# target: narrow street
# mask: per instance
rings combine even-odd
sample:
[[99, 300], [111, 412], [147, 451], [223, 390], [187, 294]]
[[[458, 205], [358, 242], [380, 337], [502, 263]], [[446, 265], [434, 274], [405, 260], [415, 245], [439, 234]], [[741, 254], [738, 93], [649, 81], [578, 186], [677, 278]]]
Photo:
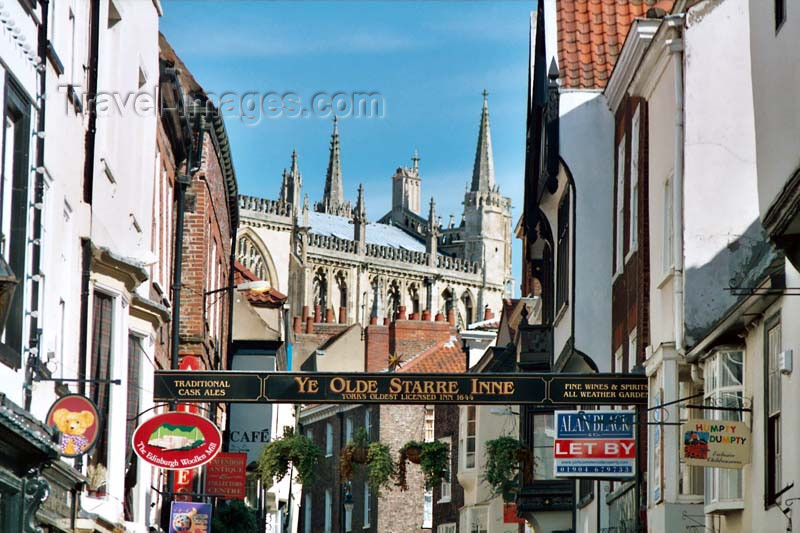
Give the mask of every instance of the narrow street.
[[4, 118], [0, 149], [0, 533], [800, 533], [793, 512], [800, 495], [800, 455], [791, 441], [800, 424], [792, 358], [800, 335], [800, 7], [791, 0], [0, 0], [0, 89]]

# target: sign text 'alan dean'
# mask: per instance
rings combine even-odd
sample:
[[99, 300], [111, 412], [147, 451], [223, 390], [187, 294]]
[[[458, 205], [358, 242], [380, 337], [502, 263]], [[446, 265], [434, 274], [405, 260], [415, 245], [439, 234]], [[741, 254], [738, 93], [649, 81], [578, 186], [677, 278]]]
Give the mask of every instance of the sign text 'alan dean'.
[[208, 419], [195, 414], [184, 412], [169, 412], [154, 416], [140, 425], [133, 433], [132, 444], [135, 453], [146, 462], [157, 467], [174, 470], [195, 468], [212, 460], [221, 450], [222, 435], [217, 427]]

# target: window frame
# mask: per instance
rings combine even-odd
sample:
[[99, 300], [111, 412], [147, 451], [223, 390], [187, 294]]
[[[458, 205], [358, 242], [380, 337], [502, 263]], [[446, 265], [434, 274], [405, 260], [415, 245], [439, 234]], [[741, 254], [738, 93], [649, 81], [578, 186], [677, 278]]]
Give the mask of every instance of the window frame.
[[[675, 241], [674, 228], [674, 219], [675, 215], [674, 208], [674, 194], [673, 190], [674, 184], [674, 175], [671, 171], [664, 182], [664, 195], [662, 241], [662, 275], [665, 281], [673, 272], [674, 268], [674, 245]], [[663, 281], [659, 286], [663, 285]]]
[[332, 533], [333, 504], [333, 499], [332, 490], [328, 487], [325, 491], [325, 497], [324, 520], [324, 533]]
[[303, 514], [304, 528], [303, 526], [304, 533], [311, 533], [312, 507], [312, 503], [313, 499], [312, 494], [306, 493], [304, 496], [304, 505]]
[[[746, 347], [734, 345], [715, 347], [704, 361], [704, 404], [712, 406], [716, 405], [729, 407], [727, 400], [721, 403], [721, 399], [737, 394], [739, 406], [743, 404], [745, 396], [746, 362]], [[721, 510], [732, 510], [744, 508], [744, 479], [743, 470], [715, 468], [705, 468], [704, 495], [705, 513], [715, 512]], [[729, 355], [739, 353], [741, 357], [741, 376], [739, 385], [721, 385], [724, 371], [722, 358]], [[747, 425], [743, 412], [710, 410], [706, 411], [706, 417], [727, 420], [737, 420]], [[724, 482], [737, 477], [739, 482], [738, 495], [734, 497], [721, 497], [720, 492]], [[726, 416], [733, 416], [739, 414], [737, 419], [724, 418]]]
[[[463, 458], [463, 470], [475, 470], [477, 462], [477, 406], [473, 405], [464, 406], [465, 413], [464, 420], [464, 443], [463, 448], [464, 452], [462, 456]], [[472, 435], [469, 433], [470, 421], [472, 419], [473, 429]], [[469, 452], [470, 442], [472, 442], [472, 452]], [[473, 418], [470, 420], [470, 410], [473, 414]], [[472, 464], [468, 464], [470, 459]]]
[[[781, 385], [781, 375], [778, 365], [778, 359], [782, 346], [782, 326], [780, 310], [766, 320], [764, 326], [764, 375], [764, 410], [765, 470], [764, 483], [765, 510], [780, 502], [779, 492], [783, 491], [781, 474], [782, 460], [781, 454], [782, 448], [781, 413], [782, 396]], [[773, 389], [771, 381], [775, 376], [778, 380], [777, 393], [778, 409], [773, 409]], [[777, 348], [773, 355], [770, 334], [777, 328], [778, 332]]]
[[[449, 480], [442, 480], [440, 488], [440, 496], [437, 503], [449, 503], [452, 499], [452, 485], [453, 481], [452, 466], [449, 462], [447, 469]], [[437, 439], [442, 443], [446, 444], [452, 455], [452, 438], [448, 436]]]
[[363, 520], [363, 528], [366, 529], [370, 527], [370, 519], [371, 521], [370, 512], [370, 490], [369, 486], [366, 482], [364, 485]]
[[566, 307], [570, 299], [569, 267], [570, 253], [570, 231], [571, 198], [569, 185], [567, 185], [559, 202], [557, 217], [557, 228], [556, 273], [555, 316], [560, 316], [562, 309]]
[[11, 175], [8, 179], [11, 189], [8, 200], [10, 213], [4, 213], [5, 197], [5, 176], [0, 174], [0, 235], [5, 224], [5, 216], [9, 221], [8, 227], [9, 233], [0, 243], [0, 251], [19, 282], [11, 300], [9, 313], [4, 329], [0, 331], [0, 338], [3, 346], [0, 350], [0, 362], [13, 369], [21, 369], [24, 340], [26, 333], [25, 307], [29, 252], [28, 240], [30, 211], [29, 206], [32, 185], [30, 176], [31, 110], [31, 103], [22, 89], [10, 75], [6, 73], [4, 87], [2, 146], [0, 153], [0, 173], [5, 173], [6, 165], [5, 157], [7, 149], [6, 118], [13, 114], [13, 147], [15, 156], [12, 162]]
[[433, 405], [425, 405], [425, 409], [423, 431], [423, 437], [424, 442], [431, 442], [435, 441], [435, 409]]
[[639, 206], [638, 202], [639, 192], [639, 171], [640, 163], [639, 158], [641, 127], [641, 106], [636, 105], [634, 113], [631, 120], [631, 129], [630, 140], [631, 144], [630, 155], [630, 189], [628, 201], [629, 209], [628, 214], [629, 222], [628, 251], [624, 258], [626, 263], [638, 248]]
[[626, 164], [625, 166], [627, 136], [623, 133], [616, 147], [616, 196], [614, 238], [615, 243], [614, 268], [614, 279], [623, 272], [624, 264], [624, 234], [625, 218], [624, 214], [625, 200], [625, 176]]
[[[786, 0], [774, 0], [773, 9], [774, 20], [775, 28], [775, 34], [777, 35], [785, 24], [787, 17], [787, 4]], [[779, 21], [779, 14], [782, 15]]]
[[326, 428], [325, 426], [326, 431], [325, 438], [325, 451], [326, 457], [333, 457], [333, 426], [331, 422], [326, 422]]
[[425, 529], [429, 529], [433, 527], [433, 491], [434, 490], [430, 489], [423, 492], [422, 528]]

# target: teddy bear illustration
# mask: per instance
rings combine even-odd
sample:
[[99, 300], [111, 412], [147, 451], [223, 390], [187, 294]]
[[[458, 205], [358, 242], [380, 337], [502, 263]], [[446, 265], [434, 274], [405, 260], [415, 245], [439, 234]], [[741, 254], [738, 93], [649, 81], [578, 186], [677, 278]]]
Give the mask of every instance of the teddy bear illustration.
[[86, 410], [78, 412], [72, 411], [65, 408], [59, 408], [53, 414], [53, 420], [57, 428], [61, 433], [61, 454], [67, 456], [77, 456], [84, 452], [88, 447], [90, 443], [88, 438], [83, 435], [94, 424], [95, 416], [91, 411]]

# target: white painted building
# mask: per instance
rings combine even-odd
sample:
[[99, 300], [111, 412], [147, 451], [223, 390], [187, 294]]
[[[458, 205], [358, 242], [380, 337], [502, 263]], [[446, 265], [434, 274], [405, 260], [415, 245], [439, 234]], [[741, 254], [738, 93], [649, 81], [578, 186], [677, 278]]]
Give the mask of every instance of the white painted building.
[[[146, 410], [153, 402], [139, 385], [152, 381], [152, 364], [159, 326], [169, 317], [166, 308], [148, 298], [152, 266], [160, 258], [152, 252], [153, 186], [156, 166], [156, 111], [138, 112], [131, 107], [120, 109], [98, 105], [104, 95], [109, 102], [115, 94], [148, 93], [154, 107], [159, 75], [158, 54], [158, 19], [162, 11], [158, 1], [109, 0], [102, 2], [34, 2], [23, 0], [4, 3], [0, 11], [4, 34], [0, 42], [0, 63], [5, 71], [6, 137], [15, 143], [6, 142], [2, 188], [4, 252], [18, 278], [18, 301], [12, 308], [12, 321], [2, 338], [20, 358], [0, 365], [1, 393], [41, 421], [57, 397], [69, 392], [82, 392], [99, 403], [102, 419], [101, 433], [106, 436], [75, 472], [71, 461], [45, 467], [45, 478], [54, 467], [77, 478], [88, 473], [88, 465], [103, 464], [106, 474], [91, 478], [97, 497], [65, 492], [51, 480], [52, 495], [42, 506], [49, 514], [77, 501], [74, 524], [69, 516], [54, 527], [109, 531], [124, 523], [129, 531], [145, 531], [152, 522], [150, 500], [151, 468], [133, 463], [137, 476], [127, 472], [131, 458], [126, 435], [130, 435], [130, 409]], [[59, 378], [121, 380], [119, 385], [52, 381]], [[28, 157], [18, 168], [26, 177], [12, 178], [13, 157]], [[24, 185], [19, 196], [4, 185], [13, 179]], [[26, 364], [35, 381], [25, 389]], [[45, 44], [37, 56], [38, 31]], [[101, 95], [93, 108], [91, 93]]]
[[[796, 53], [786, 41], [777, 42], [786, 25], [776, 32], [775, 9], [781, 2], [758, 8], [743, 0], [676, 2], [670, 15], [659, 21], [645, 20], [634, 23], [606, 92], [612, 105], [623, 98], [634, 98], [646, 112], [645, 129], [648, 230], [646, 236], [649, 253], [649, 342], [645, 349], [645, 370], [650, 379], [651, 422], [678, 422], [691, 417], [742, 421], [752, 429], [750, 462], [742, 470], [689, 467], [680, 460], [680, 425], [649, 426], [646, 494], [648, 530], [659, 532], [696, 528], [717, 532], [786, 531], [788, 523], [783, 511], [797, 467], [793, 455], [782, 452], [794, 425], [783, 414], [797, 392], [791, 385], [791, 375], [781, 373], [778, 355], [793, 347], [785, 322], [791, 319], [792, 297], [781, 296], [795, 271], [767, 237], [764, 195], [776, 195], [797, 165], [786, 150], [783, 162], [777, 147], [791, 131], [770, 98], [763, 78], [756, 80], [756, 73], [771, 68], [779, 70]], [[774, 175], [777, 167], [786, 171], [781, 179]], [[782, 39], [798, 39], [789, 30]], [[732, 57], [727, 53], [734, 48], [743, 52]], [[789, 121], [796, 110], [788, 106]]]

